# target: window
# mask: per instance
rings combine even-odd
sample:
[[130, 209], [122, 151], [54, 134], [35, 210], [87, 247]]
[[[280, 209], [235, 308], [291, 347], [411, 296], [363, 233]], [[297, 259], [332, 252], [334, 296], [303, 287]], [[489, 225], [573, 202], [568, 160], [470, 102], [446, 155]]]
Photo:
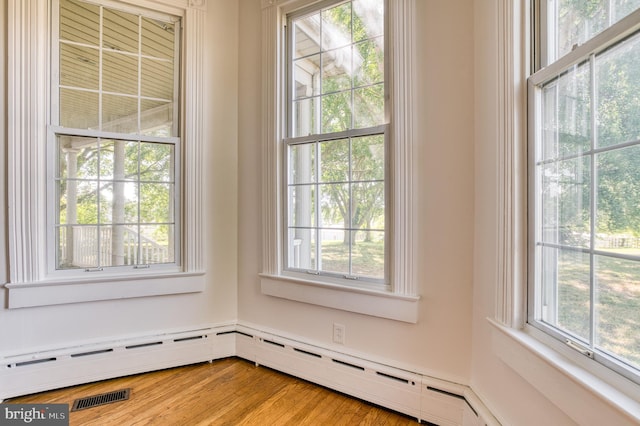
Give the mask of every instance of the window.
[[263, 86], [262, 249], [261, 289], [263, 294], [323, 306], [408, 322], [417, 322], [416, 236], [415, 165], [416, 90], [417, 84], [415, 57], [417, 26], [415, 22], [417, 0], [283, 1], [263, 2], [262, 82]]
[[387, 127], [385, 109], [385, 73], [384, 0], [355, 0], [328, 4], [288, 16], [288, 119], [286, 145], [288, 202], [286, 219], [287, 239], [284, 269], [288, 271], [385, 285], [388, 281], [385, 274], [386, 252], [386, 160]]
[[529, 323], [566, 343], [570, 347], [636, 381], [640, 379], [640, 226], [640, 97], [640, 0], [606, 0], [591, 2], [551, 0], [540, 2], [538, 71], [529, 78], [530, 113], [529, 182], [530, 199], [529, 208]]
[[50, 209], [51, 224], [49, 241], [54, 245], [55, 263], [49, 267], [53, 270], [78, 269], [89, 272], [111, 267], [147, 268], [163, 264], [174, 264], [179, 261], [178, 220], [180, 193], [175, 181], [180, 151], [178, 97], [180, 42], [180, 21], [175, 17], [107, 7], [75, 0], [59, 0], [58, 26], [53, 33], [58, 36], [53, 48], [57, 59], [53, 80], [51, 143], [53, 176], [51, 194], [56, 194]]
[[195, 292], [204, 289], [203, 216], [203, 127], [205, 110], [202, 89], [205, 76], [203, 38], [207, 3], [203, 1], [176, 2], [161, 0], [145, 1], [143, 6], [132, 0], [8, 0], [7, 5], [7, 82], [8, 246], [9, 259], [8, 308], [13, 308]]

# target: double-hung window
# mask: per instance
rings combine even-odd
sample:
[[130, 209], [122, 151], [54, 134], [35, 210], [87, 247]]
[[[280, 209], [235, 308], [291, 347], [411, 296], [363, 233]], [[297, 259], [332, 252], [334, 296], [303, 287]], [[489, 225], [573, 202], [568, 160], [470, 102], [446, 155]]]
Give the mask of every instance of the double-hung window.
[[640, 0], [606, 0], [596, 1], [540, 0], [539, 6], [537, 71], [529, 78], [529, 245], [529, 323], [566, 343], [577, 351], [636, 381], [640, 380], [640, 12]]
[[137, 2], [130, 0], [8, 0], [7, 5], [7, 85], [8, 245], [9, 261], [8, 306], [12, 308], [201, 291], [204, 285], [203, 218], [202, 210], [204, 98], [201, 94], [206, 71], [203, 54], [206, 1], [175, 2], [168, 0]]
[[410, 322], [417, 321], [418, 296], [416, 275], [417, 215], [415, 199], [416, 159], [415, 155], [417, 111], [416, 11], [420, 2], [416, 0], [278, 0], [263, 3], [263, 56], [263, 107], [262, 220], [263, 238], [261, 288], [263, 294], [317, 305]]
[[385, 0], [326, 1], [287, 16], [287, 121], [285, 142], [286, 186], [286, 242], [284, 246], [284, 270], [288, 273], [311, 274], [326, 280], [344, 280], [382, 287], [388, 284], [387, 267], [387, 142], [388, 125], [385, 107]]
[[54, 70], [52, 77], [52, 110], [49, 140], [50, 194], [49, 214], [50, 270], [66, 270], [99, 271], [105, 268], [148, 268], [177, 262], [179, 258], [179, 187], [177, 183], [180, 147], [178, 119], [179, 45], [180, 21], [173, 16], [145, 13], [134, 8], [105, 6], [77, 0], [60, 0], [54, 33], [58, 40], [53, 44]]

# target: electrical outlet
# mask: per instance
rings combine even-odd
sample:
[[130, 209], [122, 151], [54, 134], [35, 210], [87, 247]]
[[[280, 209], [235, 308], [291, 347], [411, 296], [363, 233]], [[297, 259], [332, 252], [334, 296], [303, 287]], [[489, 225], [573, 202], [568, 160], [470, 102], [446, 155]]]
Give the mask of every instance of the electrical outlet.
[[341, 324], [334, 323], [333, 326], [333, 341], [334, 343], [343, 344], [345, 343], [345, 326]]

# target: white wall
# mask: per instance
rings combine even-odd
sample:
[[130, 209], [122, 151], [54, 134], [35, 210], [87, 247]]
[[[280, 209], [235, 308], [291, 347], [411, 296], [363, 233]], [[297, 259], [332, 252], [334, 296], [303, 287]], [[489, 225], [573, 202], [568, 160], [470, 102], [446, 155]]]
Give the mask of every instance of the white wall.
[[[237, 40], [238, 4], [237, 0], [208, 0], [208, 9], [205, 39], [209, 41], [224, 40], [223, 43], [207, 43], [206, 56], [205, 102], [206, 132], [205, 151], [205, 187], [206, 259], [207, 270], [205, 291], [201, 293], [42, 307], [5, 310], [7, 294], [5, 289], [0, 290], [0, 354], [16, 354], [42, 347], [61, 347], [90, 339], [106, 339], [170, 329], [197, 327], [201, 325], [234, 321], [237, 316], [237, 168], [237, 126], [238, 49]], [[2, 18], [0, 52], [0, 78], [6, 82], [6, 1], [2, 0], [0, 11]], [[0, 151], [0, 156], [4, 156], [6, 144], [6, 102], [1, 102], [0, 125], [3, 147]], [[5, 226], [0, 226], [0, 256], [7, 259]], [[0, 223], [6, 224], [5, 207], [5, 195], [0, 197]], [[0, 188], [5, 188], [5, 160], [0, 162]], [[0, 280], [7, 280], [7, 261], [0, 264]], [[2, 99], [6, 99], [6, 87], [3, 83], [0, 88]]]
[[261, 294], [259, 280], [261, 253], [260, 195], [261, 145], [260, 78], [261, 0], [243, 0], [240, 4], [240, 59], [239, 206], [239, 320], [271, 328], [331, 347], [332, 323], [337, 322], [346, 325], [346, 344], [335, 348], [367, 354], [376, 358], [394, 360], [396, 364], [414, 366], [417, 370], [464, 383], [470, 375], [473, 232], [473, 8], [471, 0], [439, 1], [418, 1], [417, 20], [420, 31], [418, 42], [419, 103], [417, 116], [420, 124], [416, 140], [419, 163], [415, 201], [419, 207], [419, 292], [421, 296], [418, 324], [409, 324], [269, 297]]

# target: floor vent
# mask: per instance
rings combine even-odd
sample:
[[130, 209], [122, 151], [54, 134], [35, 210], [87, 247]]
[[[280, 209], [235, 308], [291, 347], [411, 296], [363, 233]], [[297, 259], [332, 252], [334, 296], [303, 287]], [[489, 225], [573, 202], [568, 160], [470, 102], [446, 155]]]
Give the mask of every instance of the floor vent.
[[74, 401], [71, 411], [77, 411], [94, 407], [107, 404], [123, 401], [129, 399], [130, 392], [130, 388], [114, 391], [108, 393], [81, 398]]

